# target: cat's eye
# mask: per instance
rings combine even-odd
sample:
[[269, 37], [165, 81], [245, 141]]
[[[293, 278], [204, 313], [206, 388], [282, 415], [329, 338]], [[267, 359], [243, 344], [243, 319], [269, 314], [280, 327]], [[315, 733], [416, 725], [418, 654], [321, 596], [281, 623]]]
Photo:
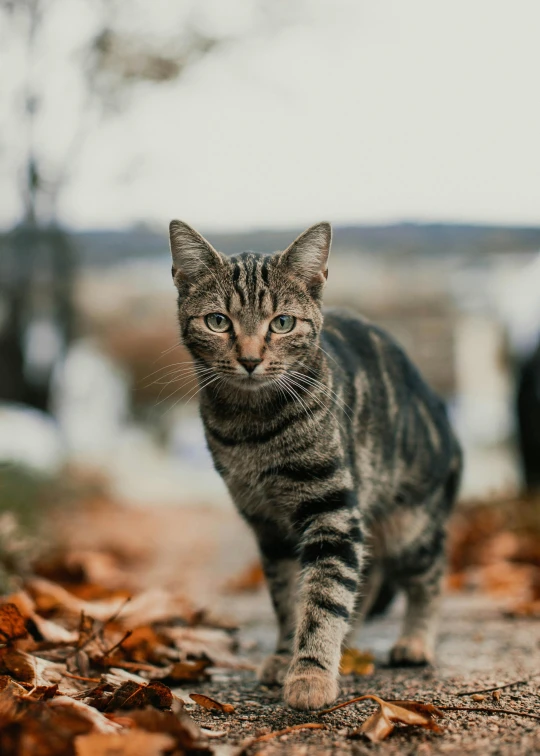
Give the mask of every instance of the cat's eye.
[[270, 330], [275, 333], [282, 334], [290, 332], [294, 328], [296, 321], [296, 317], [289, 315], [279, 315], [273, 319], [270, 324]]
[[228, 317], [221, 313], [212, 313], [205, 316], [205, 322], [208, 328], [212, 331], [222, 333], [228, 331], [231, 327], [231, 322]]

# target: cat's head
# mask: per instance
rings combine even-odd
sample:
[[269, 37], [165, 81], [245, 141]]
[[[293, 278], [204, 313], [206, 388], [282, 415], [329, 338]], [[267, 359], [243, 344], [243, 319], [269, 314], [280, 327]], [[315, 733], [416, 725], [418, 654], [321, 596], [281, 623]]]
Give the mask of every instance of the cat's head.
[[327, 222], [314, 225], [302, 234], [284, 251], [269, 255], [246, 253], [230, 258], [217, 251], [199, 234], [184, 222], [173, 220], [170, 225], [170, 240], [173, 263], [172, 272], [178, 292], [178, 312], [183, 341], [194, 357], [225, 380], [250, 389], [258, 388], [292, 370], [300, 370], [317, 348], [318, 338], [322, 323], [321, 302], [322, 292], [327, 276], [327, 263], [331, 241], [331, 227]]

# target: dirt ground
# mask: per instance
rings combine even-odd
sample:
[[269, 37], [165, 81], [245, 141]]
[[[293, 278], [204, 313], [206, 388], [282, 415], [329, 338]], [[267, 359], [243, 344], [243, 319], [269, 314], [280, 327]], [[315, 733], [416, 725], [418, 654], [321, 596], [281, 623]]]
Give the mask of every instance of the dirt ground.
[[[68, 539], [75, 549], [99, 548], [119, 551], [129, 558], [133, 580], [144, 586], [158, 585], [186, 592], [197, 604], [208, 607], [213, 615], [226, 617], [239, 626], [240, 653], [255, 665], [272, 650], [275, 628], [269, 600], [264, 587], [251, 592], [228, 592], [226, 586], [257, 558], [252, 538], [233, 510], [202, 508], [185, 509], [157, 508], [148, 509], [102, 508], [98, 505], [62, 518], [53, 524], [56, 539]], [[389, 648], [397, 635], [402, 607], [398, 601], [387, 617], [367, 624], [355, 639], [355, 648], [372, 651], [377, 662], [373, 675], [343, 677], [340, 701], [371, 692], [387, 699], [408, 699], [448, 706], [488, 707], [540, 714], [540, 634], [537, 620], [504, 618], [504, 603], [480, 594], [449, 593], [444, 599], [437, 667], [427, 670], [386, 668], [385, 662]], [[389, 754], [485, 754], [517, 756], [540, 753], [540, 721], [501, 713], [446, 712], [441, 734], [399, 726], [385, 742], [375, 745], [363, 738], [350, 735], [374, 709], [371, 703], [356, 704], [320, 718], [314, 713], [297, 713], [282, 705], [280, 691], [258, 685], [253, 670], [220, 670], [209, 683], [199, 683], [175, 692], [186, 701], [186, 710], [204, 727], [224, 733], [217, 741], [224, 755], [238, 753], [238, 747], [249, 738], [304, 722], [324, 722], [328, 729], [296, 732], [247, 749], [245, 754]], [[200, 692], [235, 706], [235, 713], [229, 716], [209, 712], [188, 701], [189, 692]], [[481, 703], [456, 693], [476, 690], [525, 679], [536, 673], [537, 677], [502, 690], [498, 702], [489, 692]]]

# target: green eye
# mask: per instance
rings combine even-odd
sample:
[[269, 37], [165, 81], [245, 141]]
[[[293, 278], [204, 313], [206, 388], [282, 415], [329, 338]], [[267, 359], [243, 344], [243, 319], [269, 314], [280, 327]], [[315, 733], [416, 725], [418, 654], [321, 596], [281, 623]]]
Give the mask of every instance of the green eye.
[[270, 330], [276, 333], [282, 334], [290, 332], [294, 327], [296, 323], [296, 317], [289, 315], [279, 315], [272, 320], [270, 324]]
[[231, 322], [228, 317], [221, 313], [212, 313], [205, 316], [205, 322], [208, 328], [213, 331], [221, 333], [228, 331], [231, 327]]

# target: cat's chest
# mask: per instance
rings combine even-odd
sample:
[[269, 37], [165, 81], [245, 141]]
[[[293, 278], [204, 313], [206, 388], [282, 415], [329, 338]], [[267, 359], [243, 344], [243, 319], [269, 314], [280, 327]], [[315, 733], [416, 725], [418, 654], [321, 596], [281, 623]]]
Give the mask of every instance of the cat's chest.
[[223, 479], [237, 507], [246, 515], [278, 510], [284, 514], [293, 506], [295, 497], [293, 492], [283, 487], [272, 471], [279, 466], [284, 449], [262, 448], [258, 445], [241, 443], [234, 446], [228, 446], [221, 444], [207, 434], [208, 443], [216, 469]]

